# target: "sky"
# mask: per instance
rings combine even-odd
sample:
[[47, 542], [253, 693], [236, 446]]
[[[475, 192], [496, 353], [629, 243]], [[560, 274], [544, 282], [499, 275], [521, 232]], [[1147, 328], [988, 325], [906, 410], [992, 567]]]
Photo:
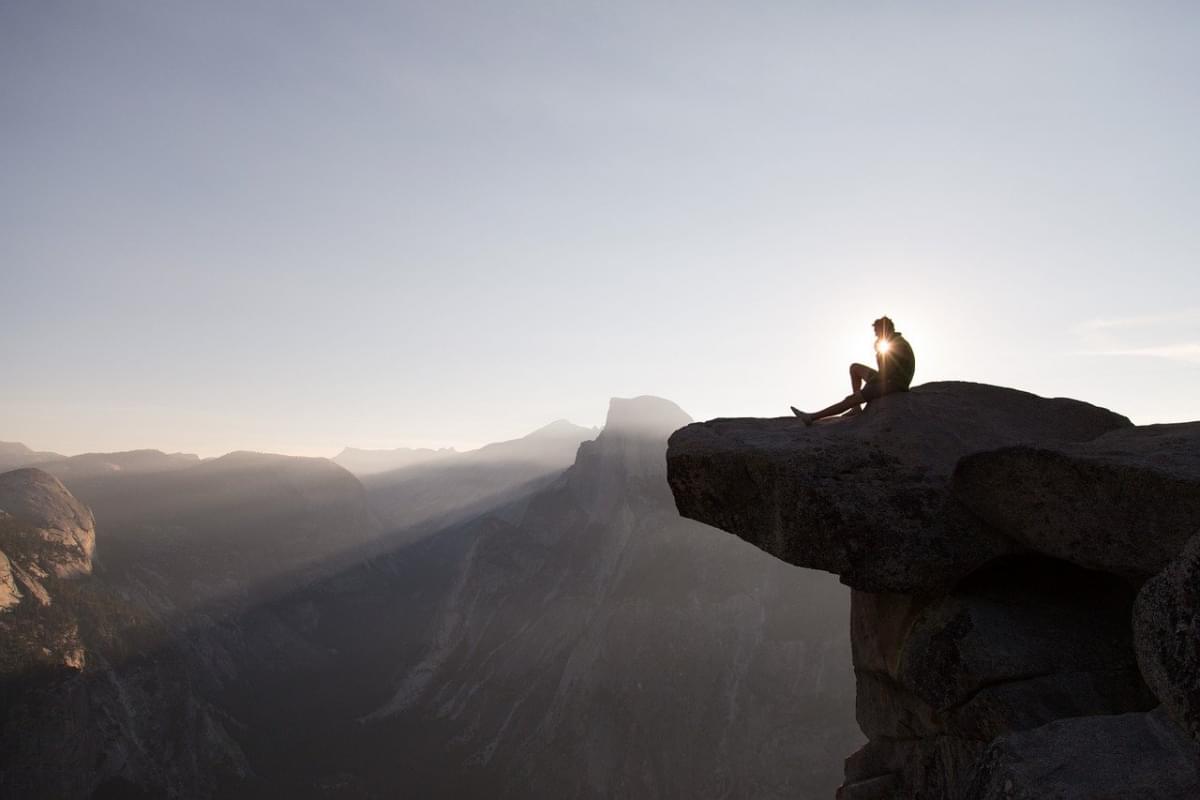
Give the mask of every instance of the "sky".
[[871, 320], [888, 313], [917, 351], [917, 383], [959, 378], [1084, 399], [1147, 423], [1200, 419], [1200, 29], [1197, 3], [567, 2], [504, 3], [0, 2], [0, 439], [65, 453], [151, 447], [213, 456], [235, 448], [330, 456], [344, 447], [467, 446], [519, 436], [557, 418], [602, 425], [610, 396], [663, 395], [696, 417], [777, 416], [839, 400], [848, 390], [847, 364], [872, 359]]

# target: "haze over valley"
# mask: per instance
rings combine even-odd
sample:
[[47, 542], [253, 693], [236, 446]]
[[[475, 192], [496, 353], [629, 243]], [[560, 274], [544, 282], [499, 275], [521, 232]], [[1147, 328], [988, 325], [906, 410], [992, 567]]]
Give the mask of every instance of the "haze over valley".
[[[53, 458], [8, 444], [3, 452], [33, 462], [0, 475], [0, 508], [12, 509], [0, 544], [10, 565], [0, 633], [8, 643], [4, 673], [3, 787], [32, 796], [229, 796], [374, 797], [403, 786], [417, 796], [799, 796], [830, 794], [840, 781], [839, 754], [861, 741], [853, 716], [846, 591], [830, 576], [792, 568], [727, 536], [679, 517], [666, 486], [664, 455], [667, 435], [690, 419], [669, 400], [614, 399], [602, 431], [558, 421], [516, 440], [461, 453], [342, 454], [333, 460], [238, 452], [212, 459], [145, 451]], [[52, 568], [62, 548], [30, 531], [70, 529], [75, 546], [70, 574]], [[77, 508], [68, 526], [56, 508]], [[364, 471], [356, 478], [339, 460]]]

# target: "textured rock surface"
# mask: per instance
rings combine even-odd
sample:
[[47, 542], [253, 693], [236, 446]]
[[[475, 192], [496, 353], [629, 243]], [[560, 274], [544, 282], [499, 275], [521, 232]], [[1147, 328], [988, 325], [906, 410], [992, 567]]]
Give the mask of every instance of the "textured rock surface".
[[[972, 724], [951, 726], [958, 734], [990, 739], [996, 732], [1038, 725], [1060, 717], [1145, 709], [1154, 704], [1138, 678], [1128, 621], [1134, 593], [1118, 579], [1038, 558], [1020, 558], [994, 564], [947, 595], [928, 604], [914, 620], [905, 637], [894, 675], [901, 685], [942, 714], [966, 715]], [[1126, 691], [1108, 693], [1087, 690], [1094, 685], [1129, 687]], [[1034, 697], [1053, 698], [1053, 704], [1030, 702]], [[1036, 714], [1042, 705], [1047, 717]]]
[[1031, 730], [1000, 737], [985, 752], [962, 800], [1149, 800], [1195, 800], [1200, 782], [1200, 749], [1160, 712], [1065, 719]]
[[77, 615], [57, 604], [68, 583], [75, 582], [92, 571], [91, 552], [95, 542], [91, 514], [54, 477], [33, 468], [0, 474], [0, 502], [5, 510], [0, 510], [0, 698], [4, 693], [4, 683], [16, 676], [39, 670], [82, 669], [86, 661]]
[[0, 508], [21, 523], [24, 535], [40, 541], [29, 544], [36, 549], [36, 556], [27, 561], [10, 552], [9, 556], [34, 573], [51, 572], [61, 578], [90, 573], [95, 545], [95, 524], [91, 511], [72, 496], [58, 479], [40, 469], [26, 468], [0, 474]]
[[984, 521], [1023, 546], [1084, 566], [1141, 579], [1157, 573], [1178, 553], [1200, 524], [1200, 422], [1118, 429], [1085, 443], [1015, 447], [968, 456], [960, 462], [954, 477], [954, 496]]
[[1191, 540], [1181, 555], [1160, 574], [1146, 583], [1139, 594], [1135, 605], [1134, 622], [1138, 661], [1147, 682], [1175, 721], [1194, 738], [1200, 740], [1200, 532]]
[[[995, 736], [1012, 731], [1030, 729], [1060, 718], [1144, 710], [1156, 703], [1138, 674], [1128, 622], [1134, 591], [1120, 579], [1033, 555], [995, 562], [946, 595], [930, 598], [856, 592], [852, 595], [852, 643], [857, 685], [856, 716], [862, 730], [873, 740], [919, 749], [923, 768], [919, 780], [959, 781], [965, 776], [964, 767]], [[919, 777], [906, 766], [905, 786]]]
[[797, 420], [720, 419], [686, 426], [671, 437], [667, 472], [681, 514], [733, 533], [790, 563], [835, 572], [846, 584], [865, 591], [918, 593], [945, 589], [981, 565], [1015, 548], [1010, 541], [987, 529], [949, 497], [950, 477], [958, 460], [968, 454], [1024, 443], [1085, 441], [1131, 425], [1125, 417], [1079, 401], [1043, 398], [1015, 390], [978, 384], [950, 382], [928, 384], [878, 400], [861, 416], [831, 420], [807, 427]]
[[10, 608], [18, 604], [22, 598], [22, 594], [18, 588], [12, 565], [6, 555], [0, 550], [0, 611]]
[[[1200, 423], [1134, 428], [1122, 417], [1086, 404], [971, 384], [931, 384], [875, 402], [866, 414], [807, 427], [790, 420], [717, 420], [676, 431], [667, 457], [671, 485], [681, 513], [724, 529], [789, 562], [835, 572], [852, 588], [851, 637], [857, 689], [856, 717], [869, 742], [847, 760], [840, 798], [944, 799], [989, 800], [1031, 798], [1200, 797], [1195, 747], [1163, 711], [1147, 714], [1159, 701], [1194, 736], [1200, 727]], [[1137, 637], [1131, 625], [1137, 595]], [[1197, 539], [1173, 562], [1193, 534]]]

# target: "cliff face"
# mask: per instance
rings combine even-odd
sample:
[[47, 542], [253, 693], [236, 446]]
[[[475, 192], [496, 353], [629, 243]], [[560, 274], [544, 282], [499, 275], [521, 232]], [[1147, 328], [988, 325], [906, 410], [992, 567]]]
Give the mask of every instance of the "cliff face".
[[244, 635], [238, 624], [240, 611], [316, 575], [327, 575], [371, 540], [364, 489], [352, 475], [328, 461], [239, 452], [187, 467], [188, 458], [144, 453], [97, 455], [78, 460], [0, 474], [0, 796], [40, 798], [178, 796], [225, 797], [252, 776], [242, 741], [247, 727], [230, 712], [239, 708], [225, 696], [237, 689], [247, 668], [247, 652], [274, 654], [277, 642]]
[[50, 573], [62, 579], [91, 573], [95, 543], [95, 523], [91, 511], [71, 495], [58, 479], [40, 469], [28, 468], [0, 474], [0, 509], [21, 524], [14, 527], [14, 539], [11, 544], [23, 553], [21, 566], [35, 578], [43, 578]]
[[0, 659], [0, 684], [12, 673], [33, 668], [51, 670], [80, 670], [85, 664], [85, 651], [79, 635], [78, 622], [72, 614], [54, 606], [66, 581], [91, 574], [96, 532], [92, 515], [54, 476], [33, 467], [0, 473], [0, 642], [4, 644]]
[[871, 741], [847, 761], [841, 798], [908, 798], [1141, 797], [1193, 797], [1200, 794], [1200, 752], [1192, 739], [1200, 726], [1200, 542], [1186, 546], [1200, 528], [1200, 424], [1136, 427], [1123, 417], [1084, 403], [975, 384], [935, 383], [881, 399], [862, 415], [805, 426], [797, 420], [719, 420], [687, 426], [670, 437], [668, 478], [681, 514], [724, 529], [793, 564], [835, 572], [853, 589], [851, 626], [859, 725]]
[[214, 681], [210, 671], [192, 664], [198, 644], [171, 642], [168, 628], [154, 618], [163, 604], [138, 601], [135, 584], [116, 585], [102, 560], [94, 560], [97, 534], [92, 512], [60, 480], [42, 469], [29, 468], [0, 473], [0, 797], [139, 797], [162, 793], [138, 791], [140, 786], [170, 787], [174, 795], [184, 786], [192, 795], [209, 796], [219, 776], [245, 773], [244, 757], [225, 729], [219, 713], [201, 697], [196, 686]]
[[[57, 469], [65, 487], [49, 476], [0, 475], [0, 485], [16, 486], [0, 509], [29, 508], [20, 516], [0, 516], [0, 647], [0, 797], [391, 797], [401, 790], [411, 797], [813, 797], [831, 794], [840, 780], [840, 757], [864, 741], [852, 719], [848, 590], [831, 575], [800, 571], [711, 528], [680, 518], [666, 481], [666, 436], [691, 420], [674, 403], [646, 397], [613, 401], [605, 431], [581, 445], [569, 468], [529, 484], [513, 480], [544, 452], [561, 460], [562, 439], [582, 432], [559, 423], [521, 441], [481, 450], [488, 470], [440, 471], [426, 485], [431, 499], [463, 497], [473, 505], [480, 487], [507, 487], [474, 517], [415, 541], [373, 535], [362, 486], [342, 468], [323, 460], [240, 453], [177, 469], [173, 457], [107, 454], [89, 460], [121, 469]], [[32, 596], [20, 575], [31, 551], [38, 559], [54, 551], [34, 530], [58, 530], [48, 520], [85, 505], [95, 513], [97, 545], [91, 573], [59, 579], [44, 560], [49, 606]], [[54, 503], [36, 501], [38, 487], [55, 486]]]
[[416, 726], [434, 771], [421, 784], [420, 766], [376, 784], [379, 794], [401, 782], [416, 796], [552, 798], [637, 797], [808, 797], [831, 793], [838, 780], [837, 755], [863, 741], [850, 720], [854, 689], [845, 668], [849, 661], [847, 592], [828, 575], [805, 575], [708, 527], [679, 517], [667, 486], [664, 459], [668, 434], [691, 420], [676, 405], [660, 398], [613, 399], [605, 427], [595, 440], [583, 443], [571, 468], [517, 509], [494, 513], [465, 527], [436, 535], [425, 546], [454, 563], [453, 586], [433, 615], [438, 627], [423, 657], [406, 670], [391, 693], [350, 735], [380, 736], [380, 731]]

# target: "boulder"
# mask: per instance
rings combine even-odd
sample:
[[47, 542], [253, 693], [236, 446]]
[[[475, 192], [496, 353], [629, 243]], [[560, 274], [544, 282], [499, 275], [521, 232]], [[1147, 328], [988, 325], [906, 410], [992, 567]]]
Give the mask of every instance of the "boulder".
[[1107, 571], [1140, 581], [1162, 570], [1200, 526], [1200, 422], [1117, 429], [1087, 442], [1018, 446], [969, 455], [960, 461], [953, 478], [953, 496], [987, 524], [1024, 547], [1089, 568]]
[[1134, 630], [1138, 662], [1145, 680], [1173, 719], [1192, 737], [1200, 740], [1200, 533], [1196, 533], [1177, 559], [1160, 574], [1147, 582], [1138, 594], [1134, 610]]
[[1064, 719], [1030, 730], [1013, 733], [997, 738], [982, 755], [962, 800], [1148, 800], [1193, 800], [1200, 795], [1200, 749], [1159, 711]]
[[668, 453], [668, 478], [681, 514], [732, 533], [790, 563], [837, 573], [845, 584], [863, 591], [920, 594], [946, 589], [983, 564], [1016, 549], [1012, 542], [989, 528], [950, 496], [950, 480], [956, 464], [965, 455], [1017, 444], [1082, 442], [1131, 425], [1129, 419], [1092, 405], [1068, 399], [1047, 399], [1012, 389], [969, 383], [930, 383], [876, 400], [862, 415], [831, 419], [808, 427], [797, 419], [720, 419], [685, 426], [671, 436]]

